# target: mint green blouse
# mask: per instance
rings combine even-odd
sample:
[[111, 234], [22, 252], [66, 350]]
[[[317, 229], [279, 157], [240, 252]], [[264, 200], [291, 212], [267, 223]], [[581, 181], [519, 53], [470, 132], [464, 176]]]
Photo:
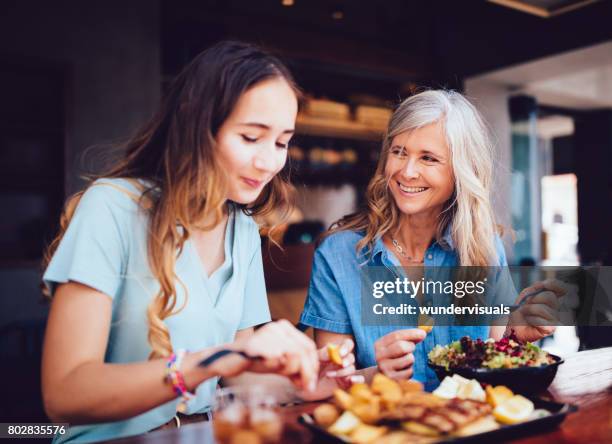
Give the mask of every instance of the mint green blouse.
[[[72, 281], [87, 285], [107, 295], [112, 301], [112, 318], [105, 358], [106, 363], [127, 363], [147, 360], [151, 349], [147, 340], [148, 327], [146, 315], [147, 307], [160, 288], [148, 265], [146, 236], [149, 217], [133, 197], [140, 195], [140, 191], [129, 181], [121, 179], [100, 179], [93, 184], [82, 197], [68, 228], [43, 277], [45, 283], [53, 293], [57, 284]], [[267, 322], [270, 318], [263, 273], [260, 238], [256, 222], [240, 210], [232, 207], [225, 234], [225, 263], [209, 277], [206, 273], [194, 245], [188, 240], [176, 263], [176, 273], [188, 292], [177, 282], [177, 307], [181, 307], [188, 297], [183, 310], [165, 320], [174, 349], [198, 350], [232, 341], [237, 331]], [[174, 416], [178, 398], [130, 419], [120, 421], [71, 427], [68, 435], [57, 438], [55, 442], [92, 442], [140, 434], [164, 424]], [[217, 378], [204, 381], [196, 390], [196, 395], [188, 405], [187, 414], [206, 411], [210, 408], [217, 382]]]

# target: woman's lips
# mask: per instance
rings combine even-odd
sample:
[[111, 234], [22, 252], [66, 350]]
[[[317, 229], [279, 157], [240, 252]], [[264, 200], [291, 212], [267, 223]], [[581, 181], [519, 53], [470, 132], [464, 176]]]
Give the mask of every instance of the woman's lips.
[[416, 196], [420, 194], [421, 194], [429, 189], [429, 187], [413, 186], [408, 186], [404, 185], [399, 182], [397, 182], [398, 188], [400, 192], [404, 195], [409, 196]]
[[250, 187], [255, 189], [260, 187], [263, 182], [264, 181], [252, 179], [251, 178], [241, 177], [241, 178], [243, 181], [245, 183]]

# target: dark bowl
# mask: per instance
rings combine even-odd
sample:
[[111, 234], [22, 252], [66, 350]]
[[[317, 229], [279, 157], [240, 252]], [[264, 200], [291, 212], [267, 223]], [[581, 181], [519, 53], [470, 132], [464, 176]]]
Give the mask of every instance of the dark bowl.
[[458, 374], [469, 379], [475, 379], [482, 383], [490, 384], [494, 386], [499, 385], [504, 385], [511, 389], [515, 393], [529, 394], [541, 392], [545, 391], [552, 382], [557, 372], [558, 368], [564, 361], [561, 357], [551, 354], [549, 355], [556, 361], [550, 364], [537, 367], [522, 367], [506, 369], [494, 369], [480, 368], [476, 369], [461, 367], [445, 369], [444, 367], [428, 362], [428, 366], [434, 370], [440, 382], [447, 376]]

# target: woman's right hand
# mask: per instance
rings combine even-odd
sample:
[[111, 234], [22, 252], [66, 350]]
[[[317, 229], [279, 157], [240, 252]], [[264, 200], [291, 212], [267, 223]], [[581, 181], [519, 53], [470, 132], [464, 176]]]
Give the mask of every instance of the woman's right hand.
[[413, 375], [414, 351], [417, 343], [425, 339], [426, 334], [422, 329], [413, 328], [394, 331], [378, 339], [374, 344], [376, 360], [379, 370], [385, 375], [395, 380], [408, 379]]
[[315, 343], [303, 333], [298, 330], [288, 320], [280, 320], [275, 322], [271, 322], [256, 330], [251, 334], [235, 342], [231, 348], [243, 351], [250, 356], [262, 358], [250, 361], [246, 370], [259, 373], [274, 373], [289, 377], [300, 389], [308, 391], [314, 390], [317, 384], [319, 369], [319, 360]]

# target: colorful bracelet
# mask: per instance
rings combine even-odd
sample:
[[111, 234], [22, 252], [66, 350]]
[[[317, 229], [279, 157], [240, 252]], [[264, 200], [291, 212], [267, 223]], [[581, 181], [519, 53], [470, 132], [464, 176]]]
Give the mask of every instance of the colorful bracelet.
[[177, 407], [177, 411], [183, 413], [186, 411], [188, 402], [194, 395], [188, 391], [184, 381], [184, 377], [180, 369], [183, 359], [187, 351], [182, 349], [171, 355], [168, 360], [166, 366], [166, 372], [165, 381], [171, 384], [176, 394], [182, 398]]

